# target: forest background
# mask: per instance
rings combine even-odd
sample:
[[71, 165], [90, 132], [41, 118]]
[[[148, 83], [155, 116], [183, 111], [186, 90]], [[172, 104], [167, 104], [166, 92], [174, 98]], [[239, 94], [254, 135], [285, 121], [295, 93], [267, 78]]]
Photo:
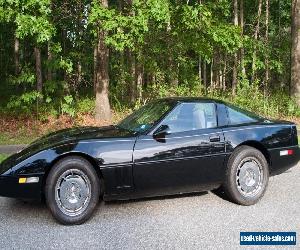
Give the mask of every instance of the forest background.
[[38, 0], [0, 0], [0, 144], [28, 143], [41, 135], [57, 129], [74, 126], [99, 126], [116, 122], [135, 109], [152, 99], [170, 96], [203, 96], [221, 99], [273, 119], [285, 119], [300, 123], [300, 0], [122, 0], [66, 0], [62, 1]]

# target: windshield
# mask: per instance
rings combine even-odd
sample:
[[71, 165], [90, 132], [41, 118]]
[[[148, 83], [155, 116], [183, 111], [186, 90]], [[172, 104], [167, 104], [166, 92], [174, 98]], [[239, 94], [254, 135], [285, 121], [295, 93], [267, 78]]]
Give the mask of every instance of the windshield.
[[174, 103], [166, 100], [158, 100], [160, 101], [155, 101], [147, 104], [136, 111], [134, 112], [118, 124], [118, 126], [124, 129], [136, 132], [143, 132], [149, 129], [150, 128], [160, 120], [161, 120], [168, 111], [171, 110], [174, 105]]

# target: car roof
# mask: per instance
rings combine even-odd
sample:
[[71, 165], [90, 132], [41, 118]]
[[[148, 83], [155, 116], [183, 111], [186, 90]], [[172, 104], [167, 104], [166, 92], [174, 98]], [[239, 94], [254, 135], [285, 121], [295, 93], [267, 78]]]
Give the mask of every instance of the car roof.
[[185, 103], [192, 102], [210, 102], [221, 103], [226, 104], [222, 101], [217, 99], [212, 98], [200, 97], [169, 97], [167, 98], [163, 98], [160, 100], [165, 100], [173, 102], [181, 102]]

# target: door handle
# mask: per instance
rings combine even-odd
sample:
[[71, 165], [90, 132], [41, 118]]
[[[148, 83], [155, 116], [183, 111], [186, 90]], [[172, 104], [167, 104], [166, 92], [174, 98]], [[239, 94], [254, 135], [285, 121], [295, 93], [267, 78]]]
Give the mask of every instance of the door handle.
[[209, 141], [212, 142], [220, 142], [220, 136], [218, 135], [214, 136], [209, 137]]

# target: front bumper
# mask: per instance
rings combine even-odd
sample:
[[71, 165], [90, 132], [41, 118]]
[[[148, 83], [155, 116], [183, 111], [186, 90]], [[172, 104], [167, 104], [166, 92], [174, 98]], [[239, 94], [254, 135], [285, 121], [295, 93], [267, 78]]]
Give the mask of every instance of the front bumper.
[[15, 198], [34, 199], [39, 199], [41, 198], [42, 188], [42, 180], [40, 177], [40, 181], [37, 183], [29, 183], [19, 184], [19, 177], [11, 176], [0, 176], [0, 196], [7, 197]]

